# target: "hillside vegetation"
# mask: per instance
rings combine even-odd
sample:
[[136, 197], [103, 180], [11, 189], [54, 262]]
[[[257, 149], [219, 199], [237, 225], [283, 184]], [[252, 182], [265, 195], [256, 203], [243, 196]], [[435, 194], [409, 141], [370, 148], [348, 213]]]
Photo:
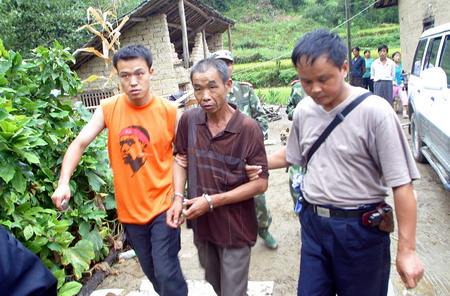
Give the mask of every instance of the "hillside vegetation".
[[[344, 1], [336, 0], [260, 0], [256, 1], [244, 0], [202, 0], [204, 4], [211, 6], [224, 15], [237, 21], [232, 30], [232, 46], [235, 59], [235, 68], [233, 78], [237, 80], [250, 81], [256, 88], [287, 87], [292, 80], [296, 79], [296, 73], [290, 61], [292, 49], [297, 41], [304, 33], [321, 28], [331, 30], [337, 33], [347, 42]], [[351, 46], [359, 46], [362, 50], [369, 49], [372, 53], [372, 57], [376, 57], [377, 47], [382, 44], [388, 45], [391, 53], [400, 48], [400, 42], [397, 7], [381, 9], [366, 8], [370, 5], [372, 1], [350, 0], [350, 16], [356, 16], [350, 21], [351, 33]], [[276, 97], [270, 89], [263, 91], [266, 98], [270, 101], [286, 103], [287, 99], [284, 95]], [[228, 48], [228, 37], [224, 35], [224, 48]]]

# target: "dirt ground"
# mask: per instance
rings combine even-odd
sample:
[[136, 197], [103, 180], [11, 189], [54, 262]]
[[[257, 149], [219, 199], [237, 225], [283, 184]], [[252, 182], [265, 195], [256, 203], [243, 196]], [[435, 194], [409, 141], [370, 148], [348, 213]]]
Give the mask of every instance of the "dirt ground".
[[[266, 199], [273, 216], [273, 221], [270, 231], [278, 239], [279, 245], [278, 250], [270, 250], [264, 246], [263, 241], [259, 239], [252, 251], [249, 281], [274, 281], [274, 288], [273, 295], [296, 295], [297, 283], [299, 272], [299, 257], [301, 244], [299, 222], [297, 217], [293, 212], [293, 206], [288, 187], [288, 173], [283, 169], [270, 171], [269, 188], [266, 194]], [[450, 193], [444, 190], [436, 174], [429, 165], [418, 165], [422, 178], [414, 183], [419, 201], [419, 216], [417, 240], [417, 247], [419, 255], [425, 264], [426, 272], [424, 278], [414, 291], [414, 295], [450, 295], [450, 270], [448, 266], [450, 259], [449, 237], [450, 223]], [[129, 259], [123, 263], [112, 266], [121, 273], [117, 276], [109, 276], [100, 284], [99, 289], [112, 288], [125, 288], [129, 290], [137, 290], [144, 276], [136, 259]], [[200, 280], [204, 279], [203, 271], [199, 265], [195, 247], [192, 242], [192, 232], [183, 226], [182, 231], [182, 248], [179, 255], [185, 279]], [[282, 146], [279, 139], [280, 131], [291, 124], [284, 115], [283, 119], [270, 123], [269, 140], [275, 144], [265, 146], [269, 154]], [[397, 244], [397, 231], [391, 235], [392, 241], [392, 260], [391, 279], [396, 295], [402, 295], [404, 288], [395, 269], [395, 252]], [[407, 119], [403, 121], [404, 125], [408, 123]], [[393, 201], [390, 196], [388, 200]], [[405, 131], [407, 135], [407, 125]]]

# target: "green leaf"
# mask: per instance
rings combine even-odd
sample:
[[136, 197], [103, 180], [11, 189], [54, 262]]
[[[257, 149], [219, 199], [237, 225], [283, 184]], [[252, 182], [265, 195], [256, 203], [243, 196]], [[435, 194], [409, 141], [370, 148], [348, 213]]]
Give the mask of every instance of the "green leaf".
[[104, 184], [106, 184], [104, 180], [92, 171], [91, 172], [90, 170], [86, 172], [86, 176], [88, 177], [89, 184], [92, 188], [94, 191], [99, 192], [101, 188]]
[[33, 228], [31, 225], [27, 225], [24, 229], [23, 232], [25, 240], [27, 240], [27, 241], [32, 237], [34, 233]]
[[26, 181], [22, 173], [20, 172], [16, 172], [13, 179], [11, 181], [12, 186], [13, 186], [16, 191], [22, 193], [25, 191], [26, 185]]
[[23, 153], [25, 157], [28, 161], [29, 162], [35, 164], [39, 164], [40, 162], [38, 157], [35, 153], [31, 152], [23, 152]]
[[0, 108], [0, 121], [5, 119], [9, 116], [9, 112], [4, 108]]
[[58, 279], [58, 283], [57, 288], [60, 289], [63, 284], [64, 284], [66, 275], [64, 269], [60, 269], [60, 270], [53, 271], [53, 275]]
[[89, 233], [90, 229], [90, 223], [89, 223], [85, 221], [83, 221], [82, 223], [81, 221], [79, 228], [79, 232], [82, 237], [86, 239], [86, 237]]
[[58, 291], [58, 296], [70, 296], [77, 295], [81, 289], [82, 288], [82, 284], [75, 281], [71, 281], [63, 285]]
[[15, 171], [15, 167], [11, 165], [3, 164], [0, 167], [0, 177], [7, 183], [14, 177]]
[[61, 262], [65, 265], [71, 264], [73, 267], [75, 273], [75, 277], [79, 280], [82, 276], [82, 272], [86, 271], [89, 267], [90, 262], [95, 256], [93, 248], [93, 243], [87, 240], [82, 239], [74, 247], [67, 249], [63, 251], [62, 261]]
[[95, 256], [95, 260], [98, 261], [100, 260], [100, 253], [103, 247], [103, 240], [97, 227], [93, 227], [95, 228], [90, 232], [88, 233], [86, 237], [83, 237], [83, 239], [86, 239], [93, 243], [93, 245]]
[[116, 204], [115, 199], [113, 194], [108, 194], [107, 198], [105, 200], [105, 206], [106, 210], [112, 210], [116, 208]]

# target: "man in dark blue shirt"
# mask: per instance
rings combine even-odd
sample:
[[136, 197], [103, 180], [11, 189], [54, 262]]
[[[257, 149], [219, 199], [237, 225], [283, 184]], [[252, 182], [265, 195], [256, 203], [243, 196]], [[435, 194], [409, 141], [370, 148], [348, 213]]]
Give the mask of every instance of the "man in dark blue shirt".
[[363, 75], [366, 71], [365, 65], [365, 61], [359, 54], [360, 50], [359, 47], [355, 46], [352, 50], [354, 57], [351, 61], [350, 83], [351, 85], [356, 86], [362, 87], [363, 85], [363, 81], [362, 77]]

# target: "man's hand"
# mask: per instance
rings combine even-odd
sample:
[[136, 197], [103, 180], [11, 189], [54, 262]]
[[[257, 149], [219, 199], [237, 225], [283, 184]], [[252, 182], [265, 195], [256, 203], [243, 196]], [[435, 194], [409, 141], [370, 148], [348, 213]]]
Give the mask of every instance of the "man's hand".
[[62, 185], [58, 185], [58, 186], [53, 194], [51, 198], [53, 202], [58, 210], [62, 211], [64, 210], [61, 205], [61, 204], [64, 199], [68, 203], [71, 197], [71, 193], [69, 185], [64, 184]]
[[417, 255], [415, 251], [411, 250], [407, 251], [401, 251], [399, 250], [397, 254], [396, 263], [397, 270], [402, 280], [405, 284], [407, 289], [415, 288], [418, 283], [423, 276], [424, 272], [424, 268], [423, 264]]
[[182, 224], [184, 223], [184, 219], [181, 216], [183, 209], [183, 201], [180, 197], [176, 196], [174, 201], [172, 205], [169, 209], [166, 214], [166, 223], [169, 227], [173, 228], [177, 228]]
[[184, 215], [188, 220], [197, 218], [198, 217], [208, 212], [210, 208], [209, 209], [209, 204], [205, 198], [205, 197], [201, 196], [185, 201], [182, 205], [188, 208], [187, 209], [183, 211]]
[[245, 167], [246, 174], [249, 180], [251, 181], [256, 180], [259, 178], [259, 173], [260, 175], [262, 171], [262, 167], [259, 165], [250, 165], [246, 164]]
[[177, 164], [183, 168], [187, 168], [187, 155], [183, 155], [177, 154], [176, 153], [175, 160], [177, 163]]

